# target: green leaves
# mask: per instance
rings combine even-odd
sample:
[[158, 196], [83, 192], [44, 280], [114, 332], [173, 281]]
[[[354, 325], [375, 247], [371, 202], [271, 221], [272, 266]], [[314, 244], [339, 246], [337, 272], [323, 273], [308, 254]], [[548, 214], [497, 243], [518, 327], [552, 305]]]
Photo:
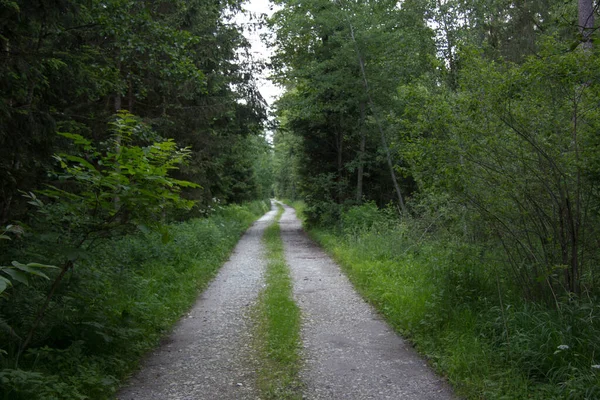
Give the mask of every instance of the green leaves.
[[14, 260], [11, 266], [0, 266], [0, 274], [4, 274], [4, 276], [0, 275], [0, 294], [15, 282], [19, 282], [26, 285], [29, 285], [29, 280], [30, 276], [36, 276], [48, 280], [50, 279], [46, 274], [41, 271], [41, 269], [59, 269], [56, 266], [34, 263], [23, 264]]
[[13, 260], [12, 265], [15, 269], [28, 274], [43, 277], [41, 278], [50, 279], [44, 273], [39, 270], [41, 269], [56, 269], [59, 267], [37, 263], [33, 263], [23, 264]]
[[[0, 67], [0, 79], [5, 83], [0, 90], [0, 171], [0, 219], [22, 218], [26, 206], [18, 191], [32, 191], [48, 183], [47, 172], [54, 164], [53, 154], [82, 157], [68, 147], [73, 146], [89, 154], [93, 145], [97, 152], [103, 152], [110, 130], [121, 130], [124, 137], [129, 123], [134, 125], [136, 143], [160, 142], [162, 137], [173, 137], [182, 147], [193, 146], [198, 155], [194, 168], [185, 169], [178, 175], [213, 190], [205, 197], [223, 196], [220, 179], [230, 171], [220, 164], [219, 156], [227, 151], [231, 136], [256, 134], [261, 131], [266, 108], [251, 75], [263, 66], [240, 58], [241, 50], [247, 46], [241, 28], [226, 17], [240, 7], [239, 1], [217, 2], [198, 0], [156, 2], [127, 0], [61, 0], [59, 6], [50, 0], [0, 0], [0, 44], [6, 58]], [[144, 119], [153, 129], [128, 117], [115, 122], [124, 126], [105, 125], [112, 114], [123, 107]], [[188, 190], [187, 194], [200, 198], [206, 192]], [[82, 159], [66, 158], [65, 163], [83, 164]], [[90, 166], [85, 165], [86, 172], [94, 174]]]
[[[12, 278], [12, 280], [20, 282], [26, 285], [30, 284], [29, 283], [27, 276], [23, 271], [20, 271], [16, 269], [6, 268], [8, 267], [3, 267], [2, 272], [8, 275]], [[47, 279], [48, 279], [47, 276], [43, 276]]]
[[10, 236], [6, 233], [11, 233], [16, 235], [19, 236], [23, 234], [24, 230], [21, 226], [17, 225], [12, 225], [12, 224], [6, 226], [2, 234], [0, 234], [0, 240], [11, 240]]
[[19, 12], [20, 10], [18, 3], [16, 1], [8, 0], [1, 0], [0, 3], [0, 7], [2, 7], [10, 10], [15, 12]]
[[[29, 285], [29, 278], [32, 276], [37, 276], [46, 279], [50, 278], [40, 270], [45, 269], [57, 269], [56, 266], [37, 263], [32, 263], [24, 264], [13, 260], [10, 266], [0, 266], [0, 294], [2, 294], [8, 287], [13, 286], [13, 282], [18, 282], [22, 284]], [[17, 235], [22, 235], [24, 232], [23, 228], [17, 225], [9, 225], [4, 228], [4, 232], [0, 236], [0, 240], [12, 240], [6, 233], [11, 233]]]
[[[0, 275], [0, 294], [1, 294], [5, 291], [8, 286], [12, 285], [11, 281], [8, 279]], [[3, 272], [4, 270], [4, 268], [3, 267], [0, 271]]]
[[172, 178], [167, 174], [186, 162], [190, 155], [190, 148], [178, 148], [174, 140], [166, 140], [152, 143], [146, 146], [134, 145], [136, 141], [152, 130], [136, 117], [125, 111], [118, 114], [112, 124], [113, 136], [101, 152], [88, 140], [77, 134], [63, 133], [64, 137], [70, 139], [79, 151], [78, 155], [64, 153], [54, 156], [62, 170], [56, 174], [62, 187], [69, 181], [76, 189], [65, 190], [57, 186], [50, 186], [41, 193], [58, 201], [66, 208], [63, 212], [78, 218], [84, 230], [106, 229], [115, 224], [127, 224], [131, 221], [137, 224], [156, 224], [162, 212], [170, 207], [190, 209], [194, 203], [180, 197], [179, 193], [183, 187], [198, 188], [199, 184]]

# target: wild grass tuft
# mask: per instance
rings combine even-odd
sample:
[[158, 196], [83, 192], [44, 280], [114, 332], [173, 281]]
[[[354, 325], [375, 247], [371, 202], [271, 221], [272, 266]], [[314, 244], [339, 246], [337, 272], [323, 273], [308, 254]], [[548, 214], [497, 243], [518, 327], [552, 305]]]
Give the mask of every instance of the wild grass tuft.
[[275, 222], [266, 229], [263, 240], [265, 245], [267, 258], [266, 287], [260, 295], [257, 313], [258, 320], [256, 334], [258, 351], [261, 364], [258, 374], [258, 384], [262, 397], [266, 399], [301, 399], [301, 383], [298, 377], [299, 370], [301, 363], [299, 352], [300, 346], [300, 311], [293, 298], [292, 285], [288, 267], [285, 261], [284, 251], [278, 222], [284, 209], [280, 206]]

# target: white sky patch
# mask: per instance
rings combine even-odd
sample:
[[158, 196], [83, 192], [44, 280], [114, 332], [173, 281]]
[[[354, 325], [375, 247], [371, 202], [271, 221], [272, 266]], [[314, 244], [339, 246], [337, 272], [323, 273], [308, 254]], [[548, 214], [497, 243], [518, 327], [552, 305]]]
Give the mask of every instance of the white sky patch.
[[[263, 26], [258, 28], [259, 19], [262, 13], [270, 16], [278, 9], [267, 0], [248, 0], [243, 5], [245, 12], [239, 14], [235, 17], [235, 21], [244, 27], [244, 36], [247, 38], [251, 45], [252, 60], [268, 63], [273, 53], [272, 49], [270, 49], [260, 40], [260, 35], [269, 32], [268, 28]], [[273, 84], [267, 78], [270, 72], [266, 68], [257, 78], [259, 91], [270, 107], [274, 102], [283, 92], [282, 88]]]

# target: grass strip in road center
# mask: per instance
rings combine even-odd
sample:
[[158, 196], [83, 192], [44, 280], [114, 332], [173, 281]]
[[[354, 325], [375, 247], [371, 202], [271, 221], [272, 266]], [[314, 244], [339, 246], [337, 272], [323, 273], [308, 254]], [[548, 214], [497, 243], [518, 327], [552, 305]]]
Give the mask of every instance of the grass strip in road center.
[[261, 398], [268, 399], [301, 399], [301, 383], [298, 377], [301, 362], [299, 353], [300, 345], [300, 311], [293, 299], [292, 290], [293, 286], [288, 266], [285, 261], [283, 245], [280, 235], [279, 221], [284, 209], [278, 205], [279, 210], [275, 222], [266, 229], [263, 239], [266, 250], [267, 267], [266, 276], [266, 288], [260, 293], [257, 316], [256, 341], [261, 364], [258, 373], [258, 387], [261, 393]]

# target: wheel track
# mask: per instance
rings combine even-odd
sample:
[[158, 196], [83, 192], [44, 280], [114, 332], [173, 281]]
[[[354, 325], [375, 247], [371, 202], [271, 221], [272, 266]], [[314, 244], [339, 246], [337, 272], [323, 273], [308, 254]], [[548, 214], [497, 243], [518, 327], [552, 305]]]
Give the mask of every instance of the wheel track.
[[291, 270], [294, 283], [294, 296], [303, 314], [302, 336], [304, 344], [305, 367], [300, 376], [306, 386], [305, 399], [327, 399], [354, 400], [377, 399], [444, 400], [455, 398], [447, 384], [432, 372], [423, 359], [379, 317], [375, 310], [359, 296], [337, 264], [305, 234], [295, 212], [291, 207], [285, 206], [285, 212], [280, 221], [287, 262]]
[[252, 328], [251, 313], [258, 294], [264, 283], [265, 263], [261, 239], [265, 228], [273, 221], [276, 212], [272, 209], [254, 224], [241, 238], [230, 257], [187, 315], [181, 319], [163, 345], [145, 359], [140, 370], [117, 395], [118, 400], [144, 400], [257, 399], [251, 341]]

